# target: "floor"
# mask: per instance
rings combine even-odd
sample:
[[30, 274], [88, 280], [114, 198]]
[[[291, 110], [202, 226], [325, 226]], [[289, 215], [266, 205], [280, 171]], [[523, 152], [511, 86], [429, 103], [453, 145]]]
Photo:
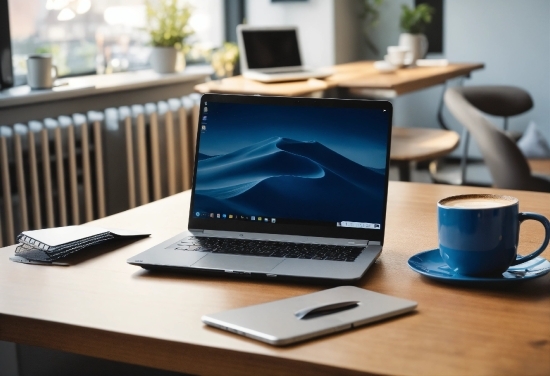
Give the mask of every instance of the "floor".
[[[3, 364], [0, 356], [0, 376], [71, 376], [75, 375], [84, 376], [110, 375], [125, 376], [184, 376], [184, 374], [159, 370], [95, 358], [27, 345], [17, 345], [16, 354], [17, 361], [15, 362], [11, 359]], [[0, 346], [13, 344], [0, 341]]]

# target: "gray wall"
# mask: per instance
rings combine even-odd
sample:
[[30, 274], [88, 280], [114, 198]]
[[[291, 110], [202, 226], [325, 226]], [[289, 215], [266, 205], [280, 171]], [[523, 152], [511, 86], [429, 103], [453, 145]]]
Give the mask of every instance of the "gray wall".
[[305, 2], [271, 2], [271, 0], [246, 0], [247, 23], [256, 26], [279, 26], [284, 25], [297, 26], [299, 30], [299, 40], [304, 64], [312, 67], [329, 66], [336, 64], [359, 60], [363, 57], [361, 46], [360, 21], [358, 14], [358, 5], [357, 0], [309, 0]]
[[[531, 120], [535, 121], [546, 138], [550, 143], [550, 0], [444, 0], [444, 57], [454, 62], [485, 62], [485, 69], [472, 74], [471, 79], [465, 81], [465, 85], [474, 85], [495, 84], [520, 86], [530, 92], [535, 102], [535, 108], [525, 114], [511, 119], [509, 129], [523, 131]], [[395, 125], [426, 127], [437, 127], [436, 117], [437, 107], [443, 88], [437, 87], [400, 97], [395, 100]], [[388, 45], [396, 44], [398, 39], [400, 7], [402, 3], [412, 4], [413, 0], [387, 0], [382, 7], [381, 21], [371, 34], [383, 52]], [[454, 130], [462, 129], [447, 112], [446, 117]], [[501, 124], [498, 120], [494, 119], [496, 124]], [[474, 148], [473, 155], [477, 154]]]

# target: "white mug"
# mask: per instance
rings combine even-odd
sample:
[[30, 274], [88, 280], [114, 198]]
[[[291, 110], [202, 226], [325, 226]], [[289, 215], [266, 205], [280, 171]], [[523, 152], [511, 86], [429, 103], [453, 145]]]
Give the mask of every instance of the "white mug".
[[30, 55], [27, 60], [27, 82], [31, 89], [52, 89], [54, 81], [57, 77], [57, 67], [52, 64], [52, 59], [51, 55], [43, 54], [36, 55]]
[[405, 64], [407, 55], [409, 52], [409, 48], [402, 46], [389, 46], [387, 49], [387, 55], [385, 55], [385, 60], [389, 63], [397, 67], [401, 67]]

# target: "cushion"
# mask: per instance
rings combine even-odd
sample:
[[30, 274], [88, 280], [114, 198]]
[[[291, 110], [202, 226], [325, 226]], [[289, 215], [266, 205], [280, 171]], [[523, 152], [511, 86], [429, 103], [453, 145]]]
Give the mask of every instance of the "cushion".
[[550, 146], [544, 135], [538, 129], [535, 122], [531, 121], [523, 135], [517, 143], [517, 145], [522, 152], [526, 158], [550, 158]]

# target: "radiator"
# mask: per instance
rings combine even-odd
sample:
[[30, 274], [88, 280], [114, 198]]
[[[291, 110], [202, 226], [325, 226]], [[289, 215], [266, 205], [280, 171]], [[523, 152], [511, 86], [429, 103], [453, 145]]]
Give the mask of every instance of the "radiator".
[[147, 203], [189, 189], [191, 185], [195, 142], [197, 133], [199, 94], [192, 94], [185, 97], [150, 103], [58, 117], [9, 126], [0, 126], [0, 246], [14, 244], [16, 235], [22, 231], [83, 223]]

